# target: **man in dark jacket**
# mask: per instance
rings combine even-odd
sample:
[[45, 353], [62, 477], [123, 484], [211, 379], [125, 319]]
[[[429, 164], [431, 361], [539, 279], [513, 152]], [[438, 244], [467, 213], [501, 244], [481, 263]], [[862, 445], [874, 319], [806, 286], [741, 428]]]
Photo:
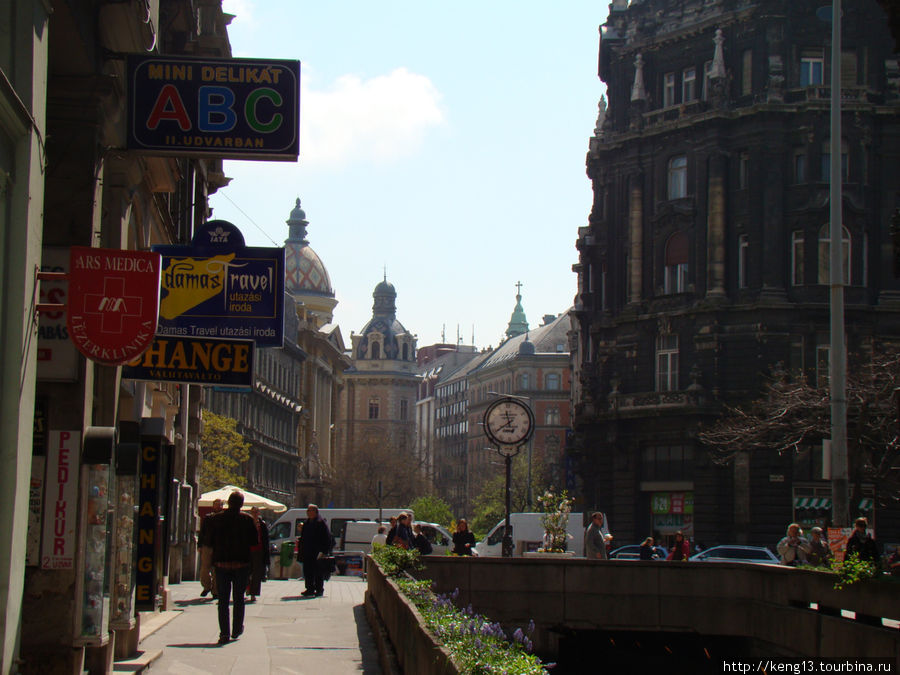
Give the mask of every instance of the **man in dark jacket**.
[[[241, 511], [245, 496], [239, 491], [235, 490], [228, 496], [228, 509], [209, 517], [209, 541], [212, 548], [212, 563], [215, 568], [218, 599], [218, 616], [220, 632], [219, 645], [225, 644], [241, 635], [245, 613], [244, 594], [248, 584], [251, 558], [250, 549], [257, 541], [257, 532], [252, 517]], [[234, 606], [232, 627], [229, 633], [229, 599], [233, 596]]]
[[298, 556], [303, 565], [303, 573], [305, 584], [305, 591], [300, 595], [321, 597], [324, 592], [325, 571], [322, 559], [328, 555], [332, 549], [333, 541], [331, 532], [325, 520], [319, 515], [318, 508], [315, 504], [310, 504], [307, 509], [307, 519], [303, 525], [299, 542]]

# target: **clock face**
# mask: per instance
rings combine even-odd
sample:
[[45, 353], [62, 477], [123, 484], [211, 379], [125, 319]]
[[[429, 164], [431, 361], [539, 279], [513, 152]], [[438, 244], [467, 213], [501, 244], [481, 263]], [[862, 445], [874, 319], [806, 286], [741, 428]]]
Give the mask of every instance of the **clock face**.
[[499, 445], [519, 445], [529, 438], [533, 430], [534, 422], [532, 411], [526, 404], [515, 399], [500, 399], [489, 406], [484, 417], [484, 429], [490, 440]]

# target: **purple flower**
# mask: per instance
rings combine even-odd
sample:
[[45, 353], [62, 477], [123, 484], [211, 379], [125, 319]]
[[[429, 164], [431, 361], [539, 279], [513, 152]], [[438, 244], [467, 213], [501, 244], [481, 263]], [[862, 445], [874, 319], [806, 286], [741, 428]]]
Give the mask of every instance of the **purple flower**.
[[534, 633], [535, 628], [535, 624], [533, 619], [532, 618], [529, 622], [527, 629], [527, 633], [530, 635]]
[[521, 628], [517, 628], [513, 635], [513, 640], [517, 642], [522, 642], [524, 638], [524, 634]]

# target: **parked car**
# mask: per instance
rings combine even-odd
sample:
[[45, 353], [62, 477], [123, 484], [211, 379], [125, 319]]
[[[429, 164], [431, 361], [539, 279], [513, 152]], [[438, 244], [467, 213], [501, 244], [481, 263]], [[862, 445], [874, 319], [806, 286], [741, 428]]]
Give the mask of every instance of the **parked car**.
[[780, 564], [779, 558], [768, 549], [764, 547], [741, 545], [718, 545], [705, 550], [690, 557], [690, 561], [713, 562], [736, 562], [770, 564]]
[[[625, 560], [640, 560], [640, 545], [627, 545], [618, 548], [611, 552], [609, 556], [610, 559]], [[654, 547], [655, 553], [656, 551], [657, 560], [665, 560], [666, 554], [666, 550], [661, 547]]]

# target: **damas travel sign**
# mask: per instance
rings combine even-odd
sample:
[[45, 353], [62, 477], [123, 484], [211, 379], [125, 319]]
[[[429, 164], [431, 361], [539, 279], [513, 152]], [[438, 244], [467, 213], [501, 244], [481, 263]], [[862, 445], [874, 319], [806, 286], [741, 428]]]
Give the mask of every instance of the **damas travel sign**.
[[194, 156], [207, 154], [238, 159], [267, 159], [297, 161], [299, 149], [299, 98], [300, 62], [287, 60], [191, 58], [132, 55], [127, 60], [129, 89], [128, 100], [128, 149]]
[[283, 341], [284, 248], [245, 247], [243, 236], [234, 225], [225, 221], [210, 221], [196, 230], [191, 246], [157, 246], [153, 249], [162, 255], [160, 317], [157, 333], [163, 336], [254, 340], [259, 346], [282, 347]]
[[66, 321], [69, 337], [82, 354], [93, 361], [108, 365], [119, 365], [129, 362], [144, 352], [151, 344], [157, 327], [160, 275], [160, 254], [152, 252], [76, 247], [70, 248], [68, 304]]

